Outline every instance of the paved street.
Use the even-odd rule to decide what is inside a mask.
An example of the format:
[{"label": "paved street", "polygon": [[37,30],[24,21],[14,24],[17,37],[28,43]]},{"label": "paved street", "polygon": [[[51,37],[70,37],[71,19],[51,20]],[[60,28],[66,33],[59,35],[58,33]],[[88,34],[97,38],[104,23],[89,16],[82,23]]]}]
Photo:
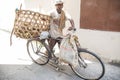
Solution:
[{"label": "paved street", "polygon": [[[0,50],[0,80],[82,80],[82,79],[76,76],[69,67],[70,66],[64,66],[64,68],[65,70],[60,72],[55,69],[55,68],[48,64],[44,66],[41,66],[36,64],[32,62],[27,53],[26,44],[26,40],[20,39],[13,36],[12,41],[13,43],[11,47],[10,44],[10,33],[6,31],[0,30],[0,45],[1,43]],[[119,66],[107,64],[105,66],[106,70],[105,75],[101,80],[120,80],[120,66],[118,65]]]}]

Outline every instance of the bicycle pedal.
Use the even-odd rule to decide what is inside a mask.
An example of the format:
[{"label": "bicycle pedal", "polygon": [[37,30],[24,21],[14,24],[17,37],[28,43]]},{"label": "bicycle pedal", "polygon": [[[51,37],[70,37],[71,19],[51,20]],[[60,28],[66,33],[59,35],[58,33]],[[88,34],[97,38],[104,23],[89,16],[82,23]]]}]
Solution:
[{"label": "bicycle pedal", "polygon": [[55,69],[58,71],[60,71],[60,68],[58,67]]},{"label": "bicycle pedal", "polygon": [[54,63],[57,64],[60,62],[58,60],[54,60]]}]

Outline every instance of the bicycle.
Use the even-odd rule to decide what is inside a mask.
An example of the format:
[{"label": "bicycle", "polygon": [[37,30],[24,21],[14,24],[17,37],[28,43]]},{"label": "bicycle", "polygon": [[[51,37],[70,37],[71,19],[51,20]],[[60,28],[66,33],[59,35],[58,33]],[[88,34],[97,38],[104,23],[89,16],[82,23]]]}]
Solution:
[{"label": "bicycle", "polygon": [[[75,34],[74,37],[75,44],[77,48],[78,64],[77,66],[73,66],[72,64],[68,63],[68,64],[76,75],[83,79],[92,80],[97,80],[103,77],[105,72],[105,68],[104,64],[100,58],[101,57],[99,57],[94,53],[86,49],[80,47],[80,42],[79,44],[78,38]],[[28,40],[27,45],[27,50],[30,57],[34,62],[40,65],[44,65],[48,63],[50,60],[54,58],[55,59],[55,63],[58,64],[59,64],[58,58],[55,55],[53,50],[50,50],[49,45],[47,41],[47,39],[48,39],[50,38],[42,39],[41,39],[38,37],[31,39]],[[70,38],[70,37],[71,36],[67,37]]]}]

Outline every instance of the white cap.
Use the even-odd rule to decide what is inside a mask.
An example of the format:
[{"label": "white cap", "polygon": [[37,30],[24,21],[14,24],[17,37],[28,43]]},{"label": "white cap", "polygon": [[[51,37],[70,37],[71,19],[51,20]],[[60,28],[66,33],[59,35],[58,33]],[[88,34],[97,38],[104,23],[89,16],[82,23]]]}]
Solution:
[{"label": "white cap", "polygon": [[63,4],[63,0],[55,0],[55,5],[58,4]]}]

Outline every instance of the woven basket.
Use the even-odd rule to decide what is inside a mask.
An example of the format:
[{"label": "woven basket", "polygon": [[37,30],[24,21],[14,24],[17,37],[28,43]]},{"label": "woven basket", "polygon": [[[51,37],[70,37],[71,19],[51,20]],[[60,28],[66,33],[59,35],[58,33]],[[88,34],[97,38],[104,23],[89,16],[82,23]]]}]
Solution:
[{"label": "woven basket", "polygon": [[16,10],[16,15],[14,23],[13,34],[15,34],[17,38],[18,37],[26,39],[33,38],[37,36],[39,36],[42,31],[48,31],[49,30],[50,20],[50,16],[38,13],[39,12],[36,12],[28,10]]}]

